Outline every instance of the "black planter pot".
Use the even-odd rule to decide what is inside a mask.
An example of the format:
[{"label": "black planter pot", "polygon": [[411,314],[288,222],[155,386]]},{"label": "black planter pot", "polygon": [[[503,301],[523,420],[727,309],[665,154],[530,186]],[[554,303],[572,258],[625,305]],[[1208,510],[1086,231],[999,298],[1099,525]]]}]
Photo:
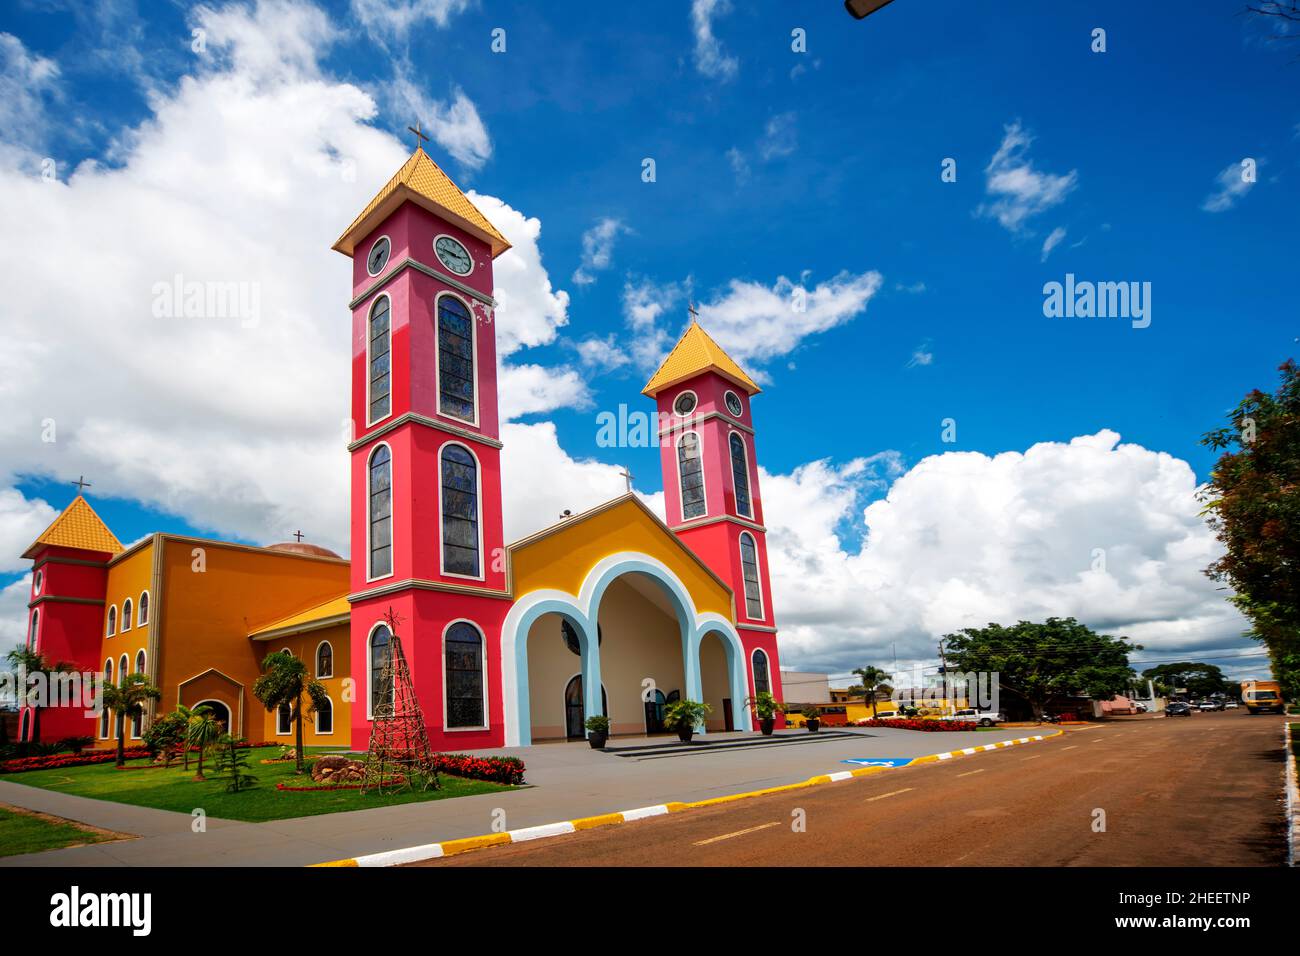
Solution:
[{"label": "black planter pot", "polygon": [[808,719],[806,723],[808,731],[814,733],[818,731],[821,722],[817,719]]},{"label": "black planter pot", "polygon": [[774,716],[767,718],[760,718],[759,722],[761,733],[766,736],[772,735],[774,730],[775,720]]},{"label": "black planter pot", "polygon": [[608,732],[602,732],[600,733],[592,731],[588,738],[591,749],[604,749],[608,738]]},{"label": "black planter pot", "polygon": [[690,743],[692,740],[694,731],[693,728],[682,728],[677,731],[679,740],[684,743]]}]

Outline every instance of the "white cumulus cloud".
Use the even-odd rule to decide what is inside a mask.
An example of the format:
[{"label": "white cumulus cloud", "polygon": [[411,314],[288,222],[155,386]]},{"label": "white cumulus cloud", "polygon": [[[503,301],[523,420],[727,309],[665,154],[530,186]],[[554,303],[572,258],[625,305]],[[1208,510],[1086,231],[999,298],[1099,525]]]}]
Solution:
[{"label": "white cumulus cloud", "polygon": [[1078,175],[1074,169],[1065,174],[1052,174],[1036,169],[1027,154],[1034,137],[1017,122],[1004,127],[1004,138],[986,168],[986,192],[991,199],[977,208],[977,214],[995,219],[1005,228],[1013,233],[1020,232],[1030,218],[1061,203],[1077,187]]}]

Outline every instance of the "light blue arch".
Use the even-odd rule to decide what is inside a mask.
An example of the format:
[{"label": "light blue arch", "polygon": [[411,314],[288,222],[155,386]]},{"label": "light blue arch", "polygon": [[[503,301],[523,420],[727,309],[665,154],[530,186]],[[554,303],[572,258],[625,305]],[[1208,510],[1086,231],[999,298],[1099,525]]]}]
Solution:
[{"label": "light blue arch", "polygon": [[543,616],[553,613],[566,618],[573,627],[579,642],[584,703],[585,710],[588,716],[603,714],[599,641],[591,638],[596,632],[585,611],[572,601],[559,597],[551,597],[528,606],[514,627],[514,653],[519,747],[531,745],[531,710],[528,674],[528,639],[532,626]]}]

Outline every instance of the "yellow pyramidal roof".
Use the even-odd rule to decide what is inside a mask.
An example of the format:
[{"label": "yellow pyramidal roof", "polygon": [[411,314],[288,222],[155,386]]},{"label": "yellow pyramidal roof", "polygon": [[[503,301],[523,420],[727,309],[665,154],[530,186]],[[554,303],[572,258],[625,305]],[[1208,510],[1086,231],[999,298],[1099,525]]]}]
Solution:
[{"label": "yellow pyramidal roof", "polygon": [[650,396],[707,370],[715,371],[744,389],[751,395],[759,393],[760,388],[740,367],[704,330],[695,320],[690,325],[643,390],[643,394]]},{"label": "yellow pyramidal roof", "polygon": [[331,248],[350,256],[354,253],[355,243],[399,206],[403,200],[410,200],[459,226],[488,244],[494,259],[511,246],[502,235],[470,201],[448,176],[421,148],[416,151],[371,201]]},{"label": "yellow pyramidal roof", "polygon": [[47,546],[65,547],[97,552],[102,552],[114,555],[123,551],[123,546],[85,499],[79,494],[73,501],[28,548],[22,557],[31,558],[40,547]]}]

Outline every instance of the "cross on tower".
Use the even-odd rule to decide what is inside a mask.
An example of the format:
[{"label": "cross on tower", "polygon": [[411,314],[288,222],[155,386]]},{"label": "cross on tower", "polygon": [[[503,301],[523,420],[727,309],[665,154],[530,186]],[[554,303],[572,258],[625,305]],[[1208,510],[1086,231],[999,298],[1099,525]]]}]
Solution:
[{"label": "cross on tower", "polygon": [[421,128],[421,124],[418,120],[414,127],[408,125],[408,131],[414,133],[417,138],[416,141],[416,147],[418,151],[422,146],[422,142],[430,140],[428,136],[422,133]]},{"label": "cross on tower", "polygon": [[693,300],[688,300],[688,311],[693,321],[698,319],[698,312],[694,304]]},{"label": "cross on tower", "polygon": [[293,533],[293,537],[294,537],[296,541],[301,542],[304,535],[299,529]]},{"label": "cross on tower", "polygon": [[84,475],[81,475],[76,481],[70,482],[78,487],[80,495],[84,490],[84,488],[91,486],[91,483],[84,481]]},{"label": "cross on tower", "polygon": [[631,473],[630,468],[625,467],[625,469],[618,474],[625,478],[628,494],[632,493],[632,481],[635,476]]}]

